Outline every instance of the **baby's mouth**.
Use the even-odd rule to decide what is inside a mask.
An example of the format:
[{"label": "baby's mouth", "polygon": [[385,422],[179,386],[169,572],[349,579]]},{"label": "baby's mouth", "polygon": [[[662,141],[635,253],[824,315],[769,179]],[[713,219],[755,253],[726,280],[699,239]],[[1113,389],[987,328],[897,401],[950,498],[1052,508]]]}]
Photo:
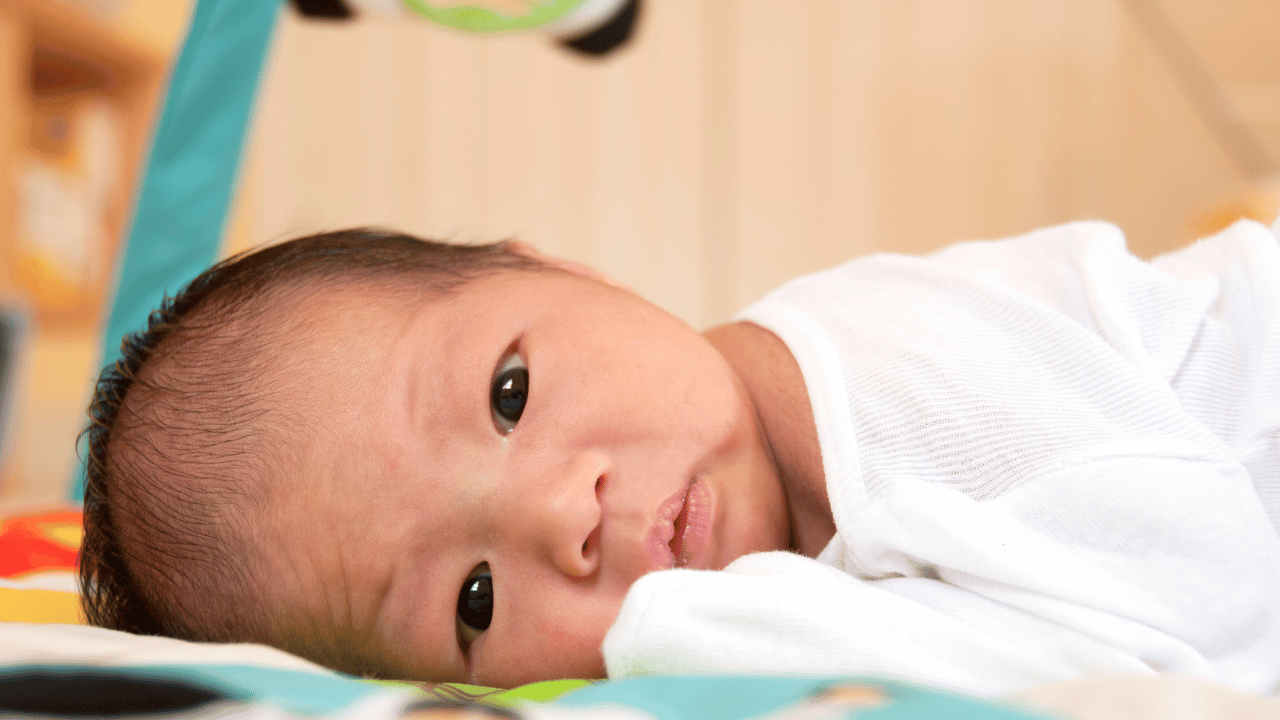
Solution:
[{"label": "baby's mouth", "polygon": [[671,550],[674,561],[674,567],[683,567],[687,565],[687,558],[683,556],[684,532],[687,526],[688,502],[690,491],[687,487],[679,510],[673,521],[673,534],[668,544]]},{"label": "baby's mouth", "polygon": [[679,511],[673,521],[673,534],[668,544],[674,560],[674,567],[679,568],[686,567],[697,558],[709,534],[710,524],[710,501],[708,489],[703,482],[696,480],[686,490]]},{"label": "baby's mouth", "polygon": [[690,485],[675,493],[658,507],[656,523],[650,532],[648,543],[648,553],[652,561],[652,569],[668,569],[680,566],[678,560],[681,556],[683,543],[680,530],[688,521],[683,519],[687,513],[686,506],[693,482]]}]

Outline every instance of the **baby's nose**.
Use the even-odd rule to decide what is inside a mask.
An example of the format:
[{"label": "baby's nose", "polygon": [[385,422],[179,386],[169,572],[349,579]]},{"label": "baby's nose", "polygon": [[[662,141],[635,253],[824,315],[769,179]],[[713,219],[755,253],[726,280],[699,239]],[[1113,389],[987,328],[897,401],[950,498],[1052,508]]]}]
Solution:
[{"label": "baby's nose", "polygon": [[585,452],[576,456],[545,482],[529,508],[534,530],[558,571],[574,577],[587,577],[595,572],[600,563],[600,544],[603,513],[601,499],[610,469],[608,457],[596,452]]}]

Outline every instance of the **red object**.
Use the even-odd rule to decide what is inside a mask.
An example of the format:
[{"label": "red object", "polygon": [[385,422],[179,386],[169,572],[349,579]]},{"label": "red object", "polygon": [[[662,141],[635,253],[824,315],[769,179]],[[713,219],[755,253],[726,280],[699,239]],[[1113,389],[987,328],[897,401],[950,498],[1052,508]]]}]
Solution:
[{"label": "red object", "polygon": [[0,526],[0,577],[13,578],[36,572],[59,570],[74,571],[79,544],[78,529],[81,523],[81,512],[77,510],[64,510],[7,518]]}]

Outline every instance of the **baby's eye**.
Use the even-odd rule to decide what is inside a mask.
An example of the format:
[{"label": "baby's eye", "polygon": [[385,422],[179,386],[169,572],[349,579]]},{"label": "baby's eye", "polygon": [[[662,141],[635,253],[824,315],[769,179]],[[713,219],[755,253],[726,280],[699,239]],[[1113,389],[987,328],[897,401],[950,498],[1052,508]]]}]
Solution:
[{"label": "baby's eye", "polygon": [[494,602],[492,580],[487,563],[482,563],[465,579],[459,594],[457,604],[457,630],[462,647],[466,648],[491,625]]},{"label": "baby's eye", "polygon": [[490,394],[491,412],[496,426],[504,435],[513,431],[522,414],[527,402],[529,380],[528,371],[522,358],[517,352],[511,352],[495,372]]}]

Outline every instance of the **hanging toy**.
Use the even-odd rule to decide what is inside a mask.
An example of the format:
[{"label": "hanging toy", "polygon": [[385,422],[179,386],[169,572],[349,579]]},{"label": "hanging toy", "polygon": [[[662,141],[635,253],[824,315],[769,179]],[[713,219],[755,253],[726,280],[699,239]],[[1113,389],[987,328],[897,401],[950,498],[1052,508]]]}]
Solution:
[{"label": "hanging toy", "polygon": [[410,12],[440,25],[471,33],[535,31],[550,35],[563,47],[588,56],[602,57],[624,46],[633,36],[640,10],[640,0],[292,0],[293,5],[304,17],[346,20],[365,12]]}]

